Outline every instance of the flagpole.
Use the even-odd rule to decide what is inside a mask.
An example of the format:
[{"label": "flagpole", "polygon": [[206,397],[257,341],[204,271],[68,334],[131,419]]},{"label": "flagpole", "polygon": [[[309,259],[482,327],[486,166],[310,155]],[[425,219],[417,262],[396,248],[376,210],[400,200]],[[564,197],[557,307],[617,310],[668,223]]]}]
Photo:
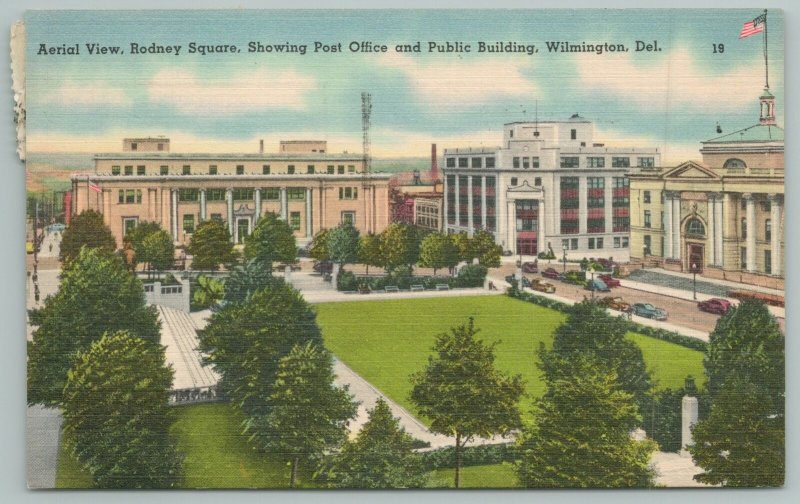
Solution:
[{"label": "flagpole", "polygon": [[765,69],[765,85],[766,89],[769,89],[768,72],[768,43],[767,38],[768,40],[767,8],[764,11],[764,47]]}]

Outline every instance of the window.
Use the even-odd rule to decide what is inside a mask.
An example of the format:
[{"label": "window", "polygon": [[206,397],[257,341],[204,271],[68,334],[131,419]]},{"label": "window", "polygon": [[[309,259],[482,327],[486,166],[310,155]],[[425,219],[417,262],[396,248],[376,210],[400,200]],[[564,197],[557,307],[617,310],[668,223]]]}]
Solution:
[{"label": "window", "polygon": [[299,201],[304,201],[306,192],[305,188],[288,188],[287,193],[288,200]]},{"label": "window", "polygon": [[118,190],[118,204],[128,204],[141,203],[142,199],[142,191],[129,189],[130,190]]},{"label": "window", "polygon": [[526,169],[530,168],[530,160],[528,157],[524,157],[522,158],[523,164],[523,168]]},{"label": "window", "polygon": [[348,165],[347,170],[349,174],[355,173],[355,165]]},{"label": "window", "polygon": [[516,177],[512,177],[510,180],[510,185],[513,186],[517,186],[518,184],[518,178]]},{"label": "window", "polygon": [[217,165],[209,165],[208,172],[209,175],[217,175],[218,173],[218,169]]},{"label": "window", "polygon": [[158,143],[157,146],[157,150],[159,151],[163,151],[164,149],[164,144],[162,143]]},{"label": "window", "polygon": [[358,187],[339,187],[339,200],[352,200],[357,199],[358,195]]},{"label": "window", "polygon": [[565,249],[569,250],[570,239],[562,239],[562,249]]},{"label": "window", "polygon": [[126,235],[136,227],[138,223],[138,218],[134,217],[123,217],[123,225],[124,235]]},{"label": "window", "polygon": [[570,137],[572,141],[573,140],[577,139],[577,130],[575,129],[571,129],[570,133]]},{"label": "window", "polygon": [[509,137],[512,138],[513,138],[514,134],[514,131],[513,130],[509,130]]},{"label": "window", "polygon": [[614,248],[621,248],[621,237],[614,237],[613,240],[613,244]]},{"label": "window", "polygon": [[630,166],[630,158],[628,157],[612,157],[612,167],[617,168],[629,168]]},{"label": "window", "polygon": [[650,255],[652,254],[651,249],[652,251],[652,240],[651,235],[644,235],[643,240],[643,249],[644,247],[643,253],[645,256]]},{"label": "window", "polygon": [[270,165],[262,165],[262,174],[265,175],[269,175],[271,171],[271,169]]},{"label": "window", "polygon": [[765,222],[765,240],[770,242],[772,233],[771,230],[771,221],[772,220],[768,219]]},{"label": "window", "polygon": [[178,189],[178,200],[181,202],[194,202],[198,201],[199,197],[199,191],[196,189]]},{"label": "window", "polygon": [[473,157],[472,160],[472,168],[482,168],[482,158],[478,157]]},{"label": "window", "polygon": [[117,166],[112,166],[111,171],[112,175],[114,175],[116,176],[121,174],[120,166],[116,165]]},{"label": "window", "polygon": [[182,174],[185,175],[190,175],[191,173],[191,169],[190,165],[183,165],[182,170]]},{"label": "window", "polygon": [[236,175],[244,175],[244,165],[236,165]]},{"label": "window", "polygon": [[705,236],[705,228],[703,224],[700,220],[696,218],[692,218],[687,222],[686,229],[686,233],[690,235]]},{"label": "window", "polygon": [[250,188],[234,188],[232,192],[233,192],[232,196],[234,201],[245,201],[254,199],[254,189]]},{"label": "window", "polygon": [[335,166],[333,165],[328,165],[327,168],[327,174],[334,174],[335,172]]},{"label": "window", "polygon": [[732,158],[725,161],[723,168],[726,169],[739,170],[743,170],[746,168],[746,164],[742,159]]},{"label": "window", "polygon": [[602,249],[603,247],[603,238],[597,237],[599,238],[589,238],[588,241],[588,248],[591,250],[598,249]]},{"label": "window", "polygon": [[222,217],[222,214],[218,213],[213,213],[211,214],[210,215],[210,219],[214,221],[216,221],[220,223],[223,223],[224,221]]},{"label": "window", "polygon": [[226,198],[226,190],[221,188],[210,188],[206,190],[206,201],[224,201]]},{"label": "window", "polygon": [[746,270],[747,262],[747,251],[746,247],[741,247],[740,250],[740,262],[741,264],[740,269],[744,270],[745,268]]},{"label": "window", "polygon": [[315,172],[315,165],[307,165],[307,174],[314,174]]},{"label": "window", "polygon": [[183,214],[183,233],[194,233],[194,214]]},{"label": "window", "polygon": [[765,266],[764,269],[765,273],[770,274],[772,273],[771,261],[771,257],[772,255],[770,250],[765,250],[764,253],[764,262]]},{"label": "window", "polygon": [[124,169],[124,173],[126,176],[130,176],[133,175],[133,166],[125,166]]},{"label": "window", "polygon": [[166,165],[161,165],[160,168],[160,175],[163,176],[167,176],[169,173],[169,167]]},{"label": "window", "polygon": [[512,164],[513,168],[519,168],[520,166],[520,157],[513,157],[512,162]]},{"label": "window", "polygon": [[637,166],[643,168],[650,168],[654,167],[654,157],[638,157],[637,160]]},{"label": "window", "polygon": [[458,159],[458,167],[461,168],[467,168],[469,159],[465,157],[461,157],[459,158]]},{"label": "window", "polygon": [[651,228],[651,213],[649,210],[645,210],[644,213],[644,227],[647,228]]},{"label": "window", "polygon": [[134,142],[132,143],[131,144],[131,150],[135,151],[138,150],[138,143]]},{"label": "window", "polygon": [[451,157],[447,157],[449,158],[446,158],[446,167],[449,168],[455,168],[456,164],[456,158]]},{"label": "window", "polygon": [[643,191],[643,202],[647,204],[651,203],[651,192],[649,191]]},{"label": "window", "polygon": [[356,221],[356,217],[355,212],[351,211],[345,211],[341,213],[341,223],[344,224],[348,224],[355,225]]},{"label": "window", "polygon": [[487,157],[485,167],[488,168],[495,168],[495,158],[493,157]]},{"label": "window", "polygon": [[560,168],[579,168],[579,157],[560,157]]},{"label": "window", "polygon": [[300,212],[298,211],[294,211],[290,212],[289,224],[292,230],[296,231],[300,230]]},{"label": "window", "polygon": [[533,168],[540,168],[539,157],[532,157],[531,159],[531,163]]},{"label": "window", "polygon": [[140,176],[144,176],[146,173],[146,167],[143,165],[138,165],[137,168],[137,175]]},{"label": "window", "polygon": [[276,201],[280,199],[280,189],[276,187],[270,187],[262,189],[262,199],[269,201]]},{"label": "window", "polygon": [[534,181],[534,185],[537,187],[538,187],[542,185],[542,178],[540,177],[535,177]]},{"label": "window", "polygon": [[747,236],[747,222],[745,218],[741,218],[741,238],[746,240]]},{"label": "window", "polygon": [[604,168],[605,166],[605,158],[603,157],[587,157],[587,167],[592,168]]},{"label": "window", "polygon": [[288,165],[287,168],[287,173],[290,174],[294,174],[295,172],[295,166],[293,165]]},{"label": "window", "polygon": [[337,173],[340,174],[344,174],[344,165],[338,165],[337,168]]}]

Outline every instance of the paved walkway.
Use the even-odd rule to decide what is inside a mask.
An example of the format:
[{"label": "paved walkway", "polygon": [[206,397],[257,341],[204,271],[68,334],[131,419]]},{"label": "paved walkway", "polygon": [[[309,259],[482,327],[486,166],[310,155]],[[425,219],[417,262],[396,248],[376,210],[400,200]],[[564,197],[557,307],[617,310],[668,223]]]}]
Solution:
[{"label": "paved walkway", "polygon": [[47,408],[37,405],[27,407],[26,436],[26,460],[27,486],[31,489],[42,489],[55,488],[58,459],[60,431],[62,420],[59,409]]},{"label": "paved walkway", "polygon": [[199,343],[196,331],[198,327],[195,319],[188,313],[179,310],[157,305],[159,317],[162,321],[161,344],[166,346],[165,356],[167,363],[172,366],[174,373],[173,390],[202,388],[216,385],[219,380],[219,376],[212,367],[203,365],[201,353],[197,349]]}]

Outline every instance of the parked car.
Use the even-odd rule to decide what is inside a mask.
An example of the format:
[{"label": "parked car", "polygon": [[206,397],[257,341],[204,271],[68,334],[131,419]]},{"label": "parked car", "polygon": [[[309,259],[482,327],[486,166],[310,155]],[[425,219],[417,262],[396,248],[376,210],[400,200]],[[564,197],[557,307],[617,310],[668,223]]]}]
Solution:
[{"label": "parked car", "polygon": [[613,261],[612,261],[608,259],[600,258],[599,258],[595,260],[595,262],[601,265],[604,269],[609,271],[613,269],[614,265]]},{"label": "parked car", "polygon": [[523,263],[522,264],[522,271],[525,273],[538,273],[538,263],[536,262],[525,262]]},{"label": "parked car", "polygon": [[600,303],[608,308],[626,313],[631,311],[631,305],[623,300],[624,299],[620,297],[608,296],[600,299]]},{"label": "parked car", "polygon": [[533,290],[548,293],[554,293],[556,290],[554,285],[550,283],[544,281],[540,279],[533,279],[531,283],[531,287]]},{"label": "parked car", "polygon": [[610,292],[610,288],[606,284],[604,281],[599,278],[595,278],[587,281],[586,285],[586,289],[591,291]]},{"label": "parked car", "polygon": [[292,263],[279,263],[276,269],[278,271],[284,271],[286,267],[290,267],[290,271],[297,271],[301,270],[301,266],[299,262],[296,262]]},{"label": "parked car", "polygon": [[313,271],[318,273],[325,274],[331,274],[333,270],[333,263],[330,261],[319,261],[313,264]]},{"label": "parked car", "polygon": [[559,277],[559,273],[553,268],[547,268],[546,270],[542,272],[542,276],[546,278],[553,279],[558,279]]},{"label": "parked car", "polygon": [[637,303],[632,306],[632,310],[633,314],[647,318],[658,320],[667,320],[667,312],[648,303]]},{"label": "parked car", "polygon": [[610,288],[619,287],[621,284],[619,280],[610,275],[599,275],[599,278]]},{"label": "parked car", "polygon": [[62,223],[55,223],[48,226],[47,227],[47,231],[51,233],[57,232],[61,232],[65,231],[66,226]]},{"label": "parked car", "polygon": [[732,305],[729,301],[719,298],[714,298],[704,301],[698,303],[698,308],[702,311],[715,314],[722,315],[726,314],[730,309]]}]

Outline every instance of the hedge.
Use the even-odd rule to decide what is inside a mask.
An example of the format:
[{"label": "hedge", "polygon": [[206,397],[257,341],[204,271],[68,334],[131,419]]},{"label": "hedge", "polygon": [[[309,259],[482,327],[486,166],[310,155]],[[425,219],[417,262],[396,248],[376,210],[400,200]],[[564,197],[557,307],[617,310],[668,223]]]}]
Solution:
[{"label": "hedge", "polygon": [[438,284],[446,284],[451,288],[461,288],[482,287],[488,270],[483,265],[469,265],[461,268],[457,277],[447,276],[413,276],[409,274],[407,269],[398,269],[386,276],[378,277],[359,276],[349,271],[340,271],[337,280],[337,291],[357,291],[361,285],[368,285],[371,290],[382,290],[387,286],[395,286],[400,289],[409,290],[411,285],[421,285],[426,289],[435,289]]},{"label": "hedge", "polygon": [[[498,464],[504,462],[514,462],[519,458],[517,448],[514,443],[507,443],[503,444],[491,444],[466,447],[461,450],[461,467],[494,464]],[[429,471],[444,468],[451,468],[455,467],[455,448],[451,446],[441,448],[421,453],[423,467]]]}]

